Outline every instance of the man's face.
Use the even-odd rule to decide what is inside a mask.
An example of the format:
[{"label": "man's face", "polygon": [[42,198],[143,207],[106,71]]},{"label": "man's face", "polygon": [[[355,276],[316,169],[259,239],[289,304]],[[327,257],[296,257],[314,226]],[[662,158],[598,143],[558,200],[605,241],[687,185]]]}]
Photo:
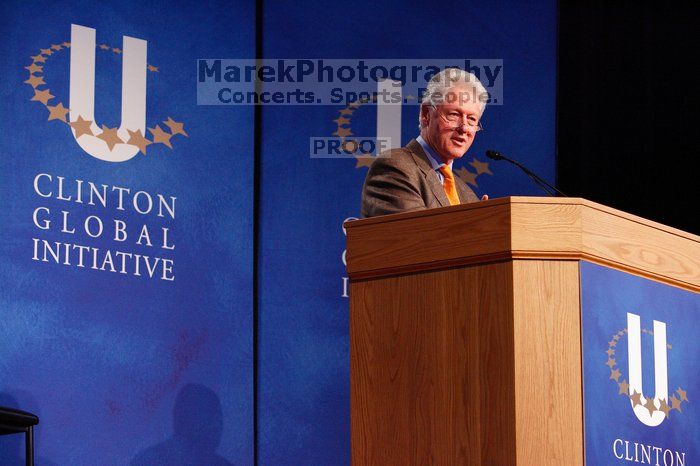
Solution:
[{"label": "man's face", "polygon": [[421,106],[421,120],[422,126],[421,135],[431,147],[435,150],[445,163],[463,156],[472,144],[477,130],[476,126],[469,125],[479,122],[483,107],[481,103],[474,100],[474,93],[470,87],[464,86],[456,86],[449,89],[445,95],[442,103],[435,106],[425,105]]}]

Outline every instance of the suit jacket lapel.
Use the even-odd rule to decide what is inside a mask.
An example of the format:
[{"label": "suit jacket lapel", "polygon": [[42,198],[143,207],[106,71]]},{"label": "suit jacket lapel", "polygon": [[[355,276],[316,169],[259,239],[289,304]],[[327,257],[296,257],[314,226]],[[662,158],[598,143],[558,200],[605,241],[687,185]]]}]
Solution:
[{"label": "suit jacket lapel", "polygon": [[411,152],[415,162],[426,178],[427,183],[436,199],[441,206],[449,206],[450,204],[444,189],[435,171],[432,167],[421,145],[414,138],[406,146]]}]

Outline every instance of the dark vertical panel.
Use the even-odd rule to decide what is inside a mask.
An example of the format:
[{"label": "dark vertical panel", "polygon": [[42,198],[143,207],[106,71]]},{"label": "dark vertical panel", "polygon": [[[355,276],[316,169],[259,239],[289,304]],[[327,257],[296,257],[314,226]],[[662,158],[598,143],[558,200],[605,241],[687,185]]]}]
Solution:
[{"label": "dark vertical panel", "polygon": [[695,233],[700,231],[697,205],[700,200],[696,139],[697,127],[694,116],[697,111],[697,79],[691,71],[695,61],[696,17],[687,6],[673,2],[576,2],[560,2],[559,49],[558,143],[558,181],[561,188],[570,195],[581,196]]},{"label": "dark vertical panel", "polygon": [[[253,198],[253,305],[252,313],[253,317],[253,420],[254,465],[259,464],[259,414],[258,410],[259,400],[259,334],[260,274],[260,210],[261,188],[261,160],[262,138],[262,107],[258,105],[254,107],[253,166],[254,173]],[[256,0],[255,5],[255,60],[261,59],[263,51],[263,0]],[[261,89],[258,83],[257,90]]]}]

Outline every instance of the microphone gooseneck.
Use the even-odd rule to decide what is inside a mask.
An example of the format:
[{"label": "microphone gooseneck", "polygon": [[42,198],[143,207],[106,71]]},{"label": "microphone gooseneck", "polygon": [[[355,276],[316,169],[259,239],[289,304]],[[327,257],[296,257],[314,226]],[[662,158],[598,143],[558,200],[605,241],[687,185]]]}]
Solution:
[{"label": "microphone gooseneck", "polygon": [[561,196],[568,197],[565,193],[553,186],[517,161],[509,158],[497,151],[491,150],[487,150],[486,155],[489,159],[496,160],[505,160],[521,169],[524,172],[542,189],[550,196],[556,197],[557,193]]}]

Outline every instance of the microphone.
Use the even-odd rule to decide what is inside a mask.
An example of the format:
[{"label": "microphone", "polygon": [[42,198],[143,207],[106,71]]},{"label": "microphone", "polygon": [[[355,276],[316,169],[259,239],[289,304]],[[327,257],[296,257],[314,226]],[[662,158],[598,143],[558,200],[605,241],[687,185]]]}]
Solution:
[{"label": "microphone", "polygon": [[501,160],[504,158],[502,154],[499,152],[492,150],[487,150],[486,152],[486,156],[491,159],[494,160]]},{"label": "microphone", "polygon": [[557,193],[564,197],[568,197],[567,195],[549,183],[515,160],[509,158],[497,151],[491,150],[486,150],[486,156],[494,161],[505,160],[521,169],[525,173],[539,186],[549,195],[555,197]]}]

